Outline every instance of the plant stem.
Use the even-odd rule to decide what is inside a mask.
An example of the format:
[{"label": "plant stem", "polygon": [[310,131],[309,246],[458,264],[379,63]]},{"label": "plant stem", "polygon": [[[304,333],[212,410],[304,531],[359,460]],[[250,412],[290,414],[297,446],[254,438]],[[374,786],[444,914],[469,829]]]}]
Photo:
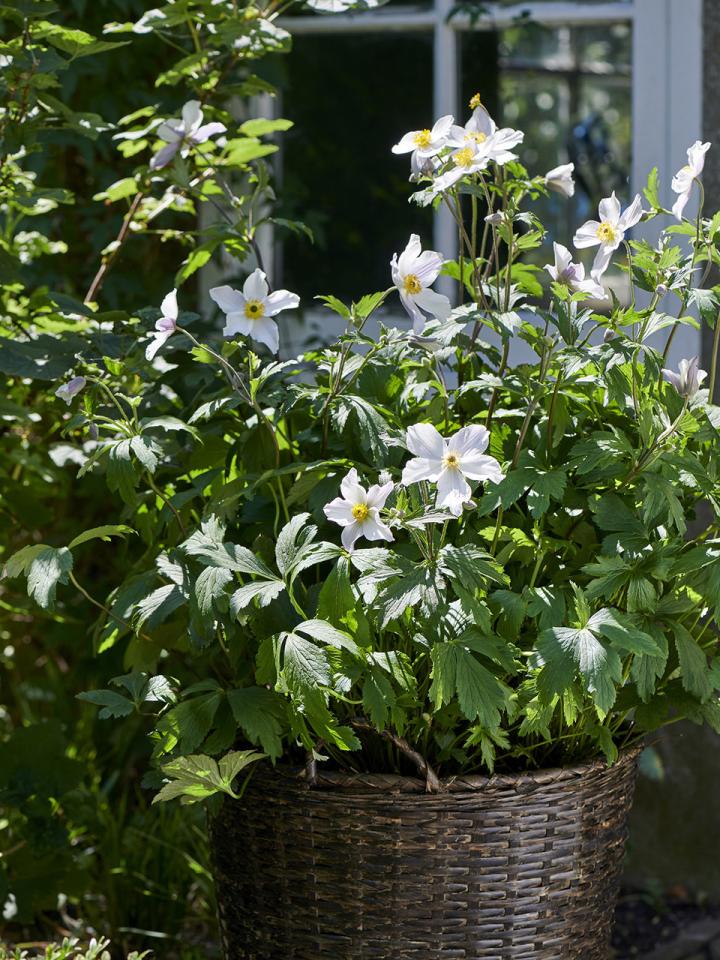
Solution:
[{"label": "plant stem", "polygon": [[139,207],[145,195],[144,191],[138,191],[133,200],[124,218],[110,255],[101,264],[84,298],[83,303],[87,304],[95,301],[99,292],[102,287],[107,274],[116,260],[129,235],[130,228]]}]

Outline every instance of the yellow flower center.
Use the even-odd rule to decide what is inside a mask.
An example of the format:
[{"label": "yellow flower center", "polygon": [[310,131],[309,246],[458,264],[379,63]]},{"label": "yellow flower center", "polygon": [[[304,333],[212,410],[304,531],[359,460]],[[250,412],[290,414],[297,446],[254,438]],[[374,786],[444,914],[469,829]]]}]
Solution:
[{"label": "yellow flower center", "polygon": [[367,505],[362,503],[358,503],[352,507],[352,514],[355,520],[359,522],[362,522],[366,520],[369,514],[369,509]]},{"label": "yellow flower center", "polygon": [[431,131],[428,129],[424,129],[415,133],[414,141],[415,145],[420,148],[427,148],[431,143]]},{"label": "yellow flower center", "polygon": [[470,99],[469,104],[470,109],[475,109],[481,105],[482,101],[480,93],[476,92]]},{"label": "yellow flower center", "polygon": [[412,295],[418,295],[422,290],[422,285],[416,274],[409,274],[404,279],[404,283],[403,283],[405,292]]},{"label": "yellow flower center", "polygon": [[259,300],[248,300],[245,305],[245,314],[248,319],[258,319],[264,316],[265,312],[265,308],[263,302]]},{"label": "yellow flower center", "polygon": [[471,168],[474,158],[474,152],[469,146],[456,152],[453,156],[453,161],[457,167]]},{"label": "yellow flower center", "polygon": [[480,144],[484,143],[487,139],[487,135],[482,132],[472,132],[466,134],[465,139],[467,141],[471,141]]},{"label": "yellow flower center", "polygon": [[443,463],[445,467],[452,469],[457,469],[459,466],[459,458],[456,454],[452,453],[446,453],[443,458]]},{"label": "yellow flower center", "polygon": [[616,239],[616,230],[609,222],[602,222],[597,229],[597,237],[604,243],[613,243]]}]

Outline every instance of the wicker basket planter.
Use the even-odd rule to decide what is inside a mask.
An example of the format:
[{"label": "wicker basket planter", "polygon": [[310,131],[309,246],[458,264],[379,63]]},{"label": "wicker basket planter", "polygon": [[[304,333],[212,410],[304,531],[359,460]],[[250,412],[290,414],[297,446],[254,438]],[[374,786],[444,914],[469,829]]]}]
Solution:
[{"label": "wicker basket planter", "polygon": [[471,777],[445,781],[441,793],[427,794],[421,780],[392,776],[321,776],[312,788],[290,770],[257,769],[241,802],[227,799],[211,828],[222,936],[227,960],[473,960],[608,960],[611,925],[634,785],[638,751],[630,751],[612,769],[601,763],[513,776]]}]

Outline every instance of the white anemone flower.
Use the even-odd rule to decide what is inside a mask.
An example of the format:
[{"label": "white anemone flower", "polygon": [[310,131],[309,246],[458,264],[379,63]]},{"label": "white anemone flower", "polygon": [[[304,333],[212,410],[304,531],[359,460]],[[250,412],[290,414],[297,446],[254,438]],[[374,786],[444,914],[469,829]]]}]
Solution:
[{"label": "white anemone flower", "polygon": [[277,324],[272,318],[281,311],[298,307],[300,299],[297,295],[286,290],[280,290],[270,293],[265,273],[257,267],[245,281],[242,292],[236,290],[227,285],[210,289],[209,295],[226,315],[226,325],[223,331],[224,336],[247,335],[256,341],[267,345],[273,353],[277,353],[279,348],[279,333]]},{"label": "white anemone flower", "polygon": [[86,387],[86,379],[80,375],[72,378],[67,382],[63,384],[55,391],[55,395],[69,405],[77,394],[81,392]]},{"label": "white anemone flower", "polygon": [[568,198],[572,197],[575,192],[575,183],[573,177],[574,167],[574,163],[568,163],[556,167],[546,173],[545,178],[545,185],[551,190],[559,193]]},{"label": "white anemone flower", "polygon": [[564,245],[553,242],[554,264],[547,264],[544,268],[555,281],[568,287],[571,291],[586,293],[598,299],[607,299],[607,295],[602,285],[593,278],[585,278],[585,268],[581,263],[572,263],[572,254]]},{"label": "white anemone flower", "polygon": [[401,154],[415,152],[418,158],[431,157],[437,154],[444,147],[454,119],[450,114],[440,118],[431,129],[424,129],[407,132],[392,148],[393,154]]},{"label": "white anemone flower", "polygon": [[435,179],[432,190],[435,195],[443,192],[453,186],[459,181],[465,177],[484,171],[490,162],[490,158],[486,151],[478,144],[471,142],[453,151],[448,159],[448,169]]},{"label": "white anemone flower", "polygon": [[681,396],[690,399],[698,392],[708,374],[703,370],[699,369],[699,358],[695,356],[690,359],[680,360],[678,374],[668,369],[662,369],[662,377],[673,386]]},{"label": "white anemone flower", "polygon": [[600,201],[599,208],[600,221],[589,220],[578,229],[573,240],[575,247],[579,249],[600,246],[591,271],[591,276],[597,281],[606,270],[613,254],[623,241],[627,230],[636,225],[643,215],[641,196],[637,194],[629,207],[622,214],[620,203],[613,192],[611,196]]},{"label": "white anemone flower", "polygon": [[357,469],[351,469],[341,483],[341,496],[325,505],[324,512],[327,518],[343,528],[341,538],[343,546],[351,551],[356,540],[361,537],[371,540],[393,541],[393,534],[387,525],[381,521],[379,514],[394,486],[393,482],[389,481],[381,485],[373,485],[367,490],[359,483]]},{"label": "white anemone flower", "polygon": [[422,251],[419,235],[412,234],[405,249],[400,255],[394,254],[391,263],[392,280],[399,292],[402,304],[413,321],[413,328],[416,333],[421,332],[425,321],[425,313],[441,320],[447,319],[451,311],[449,298],[430,289],[437,278],[444,262],[443,254],[430,250]]},{"label": "white anemone flower", "polygon": [[168,165],[179,151],[182,157],[187,155],[191,147],[205,142],[213,136],[225,132],[226,128],[224,124],[217,122],[210,122],[203,125],[203,113],[199,101],[192,100],[185,103],[182,109],[180,118],[175,118],[163,123],[158,127],[157,134],[160,138],[166,141],[167,145],[152,157],[149,167],[154,170],[160,169]]},{"label": "white anemone flower", "polygon": [[685,207],[689,201],[693,183],[703,172],[705,161],[705,155],[711,146],[710,142],[703,143],[698,140],[687,150],[688,164],[676,173],[672,181],[672,190],[679,195],[671,210],[679,221],[682,221],[682,215]]},{"label": "white anemone flower", "polygon": [[451,129],[447,141],[449,145],[461,148],[471,145],[475,146],[490,159],[501,165],[518,157],[510,151],[524,140],[524,133],[510,128],[498,128],[495,122],[483,105],[479,104],[475,108],[470,119],[464,127],[455,125]]},{"label": "white anemone flower", "polygon": [[166,295],[161,304],[161,318],[155,323],[155,330],[152,334],[152,339],[146,349],[145,354],[147,361],[152,361],[159,350],[175,332],[177,328],[178,313],[177,290],[173,289],[170,293]]},{"label": "white anemone flower", "polygon": [[444,439],[432,424],[422,423],[408,428],[406,435],[406,447],[416,456],[407,463],[403,470],[402,483],[407,485],[425,480],[437,483],[436,507],[448,509],[453,516],[460,517],[464,504],[470,500],[472,491],[467,479],[499,483],[504,477],[497,459],[484,454],[489,442],[489,432],[484,426],[472,425],[461,429],[449,439]]}]

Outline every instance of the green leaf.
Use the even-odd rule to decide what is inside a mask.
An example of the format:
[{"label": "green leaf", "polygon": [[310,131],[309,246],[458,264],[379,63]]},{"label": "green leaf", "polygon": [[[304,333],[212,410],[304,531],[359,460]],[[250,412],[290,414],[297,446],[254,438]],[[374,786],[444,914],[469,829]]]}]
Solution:
[{"label": "green leaf", "polygon": [[28,595],[36,600],[39,606],[46,609],[51,609],[54,605],[57,583],[66,584],[73,567],[73,555],[67,547],[55,548],[48,546],[36,554],[30,563],[27,573],[27,583]]},{"label": "green leaf", "polygon": [[282,742],[283,722],[285,715],[285,706],[283,700],[274,692],[263,687],[248,687],[228,691],[227,698],[236,721],[251,742],[260,745],[264,752],[274,760],[282,755]]},{"label": "green leaf", "polygon": [[622,665],[618,654],[599,639],[589,626],[582,628],[554,627],[544,631],[538,636],[537,648],[545,664],[541,676],[538,680],[538,687],[547,694],[561,693],[570,686],[574,673],[574,667],[578,668],[599,710],[606,715],[616,699],[616,685],[622,681]]},{"label": "green leaf", "polygon": [[339,627],[350,611],[354,609],[356,602],[348,572],[349,564],[347,558],[340,557],[321,587],[318,599],[317,613],[320,618]]},{"label": "green leaf", "polygon": [[94,704],[102,707],[98,715],[100,719],[118,718],[127,716],[134,712],[135,704],[126,697],[114,691],[108,690],[95,690],[80,693],[76,695],[76,699]]},{"label": "green leaf", "polygon": [[177,744],[182,753],[192,753],[205,739],[212,728],[214,719],[222,700],[222,692],[216,691],[183,701],[165,713],[157,725],[157,729],[165,738],[165,752],[170,752]]},{"label": "green leaf", "polygon": [[459,706],[465,717],[470,720],[478,719],[488,729],[496,729],[500,722],[500,711],[506,703],[505,690],[493,673],[482,665],[468,648],[460,642],[450,641],[434,644],[431,651],[433,681],[429,695],[438,709],[457,695]]},{"label": "green leaf", "polygon": [[560,503],[563,499],[567,482],[567,477],[563,469],[558,468],[553,470],[542,472],[533,471],[534,475],[531,488],[528,493],[528,505],[533,518],[538,519],[548,511],[551,498]]},{"label": "green leaf", "polygon": [[346,633],[338,629],[326,621],[319,619],[311,619],[303,622],[294,627],[295,631],[302,633],[327,645],[346,650],[352,654],[359,655],[359,650],[353,639]]},{"label": "green leaf", "polygon": [[230,608],[233,615],[237,617],[238,613],[249,605],[253,599],[258,598],[261,607],[268,606],[286,587],[284,580],[273,579],[255,581],[239,588],[233,593],[230,602]]},{"label": "green leaf", "polygon": [[470,546],[456,547],[449,545],[442,548],[439,565],[441,572],[459,581],[464,588],[469,589],[476,587],[486,587],[488,581],[493,583],[504,584],[509,582],[508,578],[501,568],[487,552]]},{"label": "green leaf", "polygon": [[233,784],[238,775],[251,764],[265,757],[254,751],[237,751],[226,754],[218,763],[210,757],[202,755],[192,755],[178,758],[162,767],[163,773],[171,779],[153,799],[153,803],[180,798],[182,803],[192,803],[200,801],[221,792],[237,800],[240,796],[233,788]]},{"label": "green leaf", "polygon": [[284,635],[284,642],[282,648],[282,660],[283,672],[286,678],[290,689],[302,695],[315,689],[319,686],[325,687],[329,686],[331,678],[329,661],[327,654],[313,643],[298,634],[292,632]]},{"label": "green leaf", "polygon": [[129,41],[109,41],[99,40],[82,30],[69,28],[47,21],[41,21],[33,25],[32,32],[33,39],[44,39],[57,48],[75,58],[102,53],[128,45]]},{"label": "green leaf", "polygon": [[71,541],[67,548],[72,549],[94,539],[101,539],[108,542],[113,536],[124,536],[128,534],[134,534],[136,530],[126,525],[118,524],[120,525],[106,525],[90,529],[80,534]]},{"label": "green leaf", "polygon": [[239,129],[242,134],[249,137],[258,137],[270,133],[281,131],[286,131],[294,125],[292,121],[280,118],[273,119],[255,118],[244,122]]},{"label": "green leaf", "polygon": [[282,529],[278,535],[275,551],[276,561],[278,568],[283,575],[289,572],[301,549],[313,537],[316,528],[305,526],[310,514],[302,513],[292,518]]},{"label": "green leaf", "polygon": [[648,177],[647,185],[643,190],[644,195],[653,209],[657,209],[661,206],[659,198],[659,183],[658,168],[654,166]]},{"label": "green leaf", "polygon": [[219,601],[227,596],[224,588],[234,579],[231,571],[223,567],[206,567],[199,575],[195,584],[195,594],[200,614],[205,617],[212,618],[216,610]]},{"label": "green leaf", "polygon": [[710,670],[706,655],[693,636],[681,623],[673,622],[672,628],[681,671],[681,679],[683,688],[696,696],[702,701],[708,700],[712,694],[712,686],[710,682]]}]

